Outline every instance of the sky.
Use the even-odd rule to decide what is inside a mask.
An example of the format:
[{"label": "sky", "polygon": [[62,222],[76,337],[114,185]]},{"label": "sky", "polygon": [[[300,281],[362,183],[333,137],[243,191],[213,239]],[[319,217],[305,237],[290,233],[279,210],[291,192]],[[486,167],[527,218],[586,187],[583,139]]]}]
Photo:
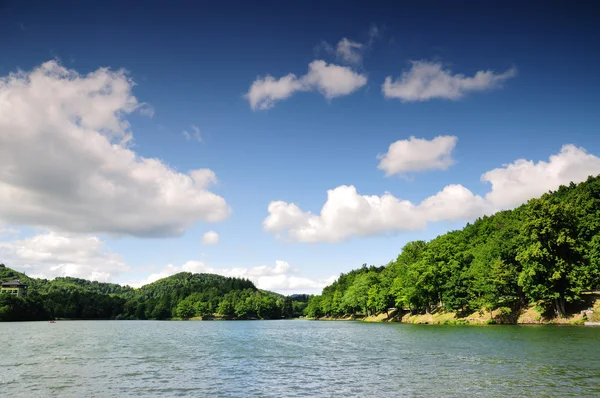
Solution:
[{"label": "sky", "polygon": [[499,210],[512,208],[559,186],[600,174],[600,28],[593,2],[441,2],[286,1],[158,2],[63,2],[0,1],[0,262],[34,277],[70,276],[138,286],[181,271],[206,272],[252,279],[259,288],[285,293],[317,293],[341,274],[366,264],[383,265],[395,259],[407,241],[428,240]]}]

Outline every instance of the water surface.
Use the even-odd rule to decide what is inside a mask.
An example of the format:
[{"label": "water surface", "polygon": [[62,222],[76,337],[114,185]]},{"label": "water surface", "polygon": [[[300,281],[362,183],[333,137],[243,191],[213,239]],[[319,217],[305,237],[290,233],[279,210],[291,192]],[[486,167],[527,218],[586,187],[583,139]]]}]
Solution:
[{"label": "water surface", "polygon": [[119,397],[233,396],[237,397],[440,396],[600,396],[600,328],[535,326],[504,326],[470,327],[283,320],[279,321],[195,322],[126,321],[62,321],[55,323],[0,323],[3,345],[0,357],[0,390],[5,397]]}]

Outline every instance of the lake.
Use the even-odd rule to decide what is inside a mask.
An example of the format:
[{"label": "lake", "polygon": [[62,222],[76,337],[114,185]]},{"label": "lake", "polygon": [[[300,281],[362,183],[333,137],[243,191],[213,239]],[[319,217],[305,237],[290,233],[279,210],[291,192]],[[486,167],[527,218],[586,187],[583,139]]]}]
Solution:
[{"label": "lake", "polygon": [[264,397],[411,396],[600,396],[600,328],[536,326],[439,326],[291,320],[275,321],[214,321],[210,322],[112,321],[60,321],[55,324],[41,322],[0,324],[2,340],[0,383],[1,397],[93,397],[260,396]]}]

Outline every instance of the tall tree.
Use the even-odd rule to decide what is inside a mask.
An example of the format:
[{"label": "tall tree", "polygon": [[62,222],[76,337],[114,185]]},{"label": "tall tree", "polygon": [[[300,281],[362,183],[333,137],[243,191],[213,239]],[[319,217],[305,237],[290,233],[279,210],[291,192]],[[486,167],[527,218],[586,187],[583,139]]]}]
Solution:
[{"label": "tall tree", "polygon": [[555,202],[546,196],[539,199],[534,199],[529,202],[522,230],[524,246],[517,255],[517,259],[523,264],[523,269],[519,277],[519,283],[523,288],[524,292],[533,300],[541,300],[552,303],[556,314],[564,316],[566,312],[565,303],[579,299],[579,294],[590,282],[582,271],[585,265],[583,253],[584,247],[578,237],[576,213],[572,206],[563,202]]}]

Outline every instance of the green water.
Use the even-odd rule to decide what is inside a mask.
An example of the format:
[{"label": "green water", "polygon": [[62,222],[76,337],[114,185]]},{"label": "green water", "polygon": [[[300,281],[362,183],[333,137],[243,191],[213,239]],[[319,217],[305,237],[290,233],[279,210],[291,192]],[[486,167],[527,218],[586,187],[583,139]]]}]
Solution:
[{"label": "green water", "polygon": [[600,396],[600,328],[573,327],[491,326],[487,327],[419,326],[396,324],[371,324],[355,322],[295,321],[182,322],[136,321],[67,321],[55,323],[1,323],[0,328],[3,343],[0,361],[0,397],[68,397],[237,396],[291,397],[392,396]]}]

